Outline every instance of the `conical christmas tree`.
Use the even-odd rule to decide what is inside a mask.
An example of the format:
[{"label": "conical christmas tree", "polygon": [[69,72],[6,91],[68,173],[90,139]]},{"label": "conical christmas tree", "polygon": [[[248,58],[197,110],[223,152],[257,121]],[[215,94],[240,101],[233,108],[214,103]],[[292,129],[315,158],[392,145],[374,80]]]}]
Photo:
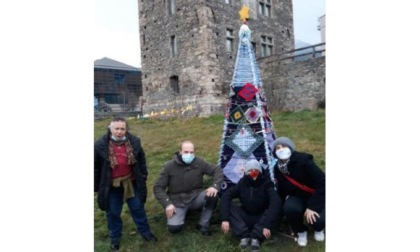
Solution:
[{"label": "conical christmas tree", "polygon": [[251,42],[251,31],[246,23],[249,14],[249,10],[245,5],[240,12],[242,23],[239,33],[239,43],[229,98],[226,108],[222,141],[220,149],[219,160],[219,164],[223,170],[224,176],[224,180],[222,184],[222,192],[237,182],[243,176],[245,164],[250,160],[254,159],[260,162],[263,168],[263,172],[269,174],[272,180],[274,180],[273,171],[275,160],[272,153],[273,143],[275,139],[275,133],[269,113],[255,56]]}]

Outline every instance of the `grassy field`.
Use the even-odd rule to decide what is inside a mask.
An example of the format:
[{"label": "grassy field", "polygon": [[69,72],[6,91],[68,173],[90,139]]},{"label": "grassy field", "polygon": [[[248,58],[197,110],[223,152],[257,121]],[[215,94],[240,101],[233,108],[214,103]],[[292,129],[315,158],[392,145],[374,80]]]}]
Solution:
[{"label": "grassy field", "polygon": [[[126,205],[124,204],[122,215],[124,225],[120,251],[131,252],[140,251],[155,252],[201,252],[240,251],[239,242],[230,235],[223,235],[220,230],[220,222],[218,209],[214,212],[211,223],[211,229],[213,233],[211,237],[204,237],[194,228],[199,218],[199,212],[193,212],[187,216],[186,225],[181,233],[173,235],[166,231],[166,221],[163,209],[154,197],[152,187],[164,163],[172,158],[173,153],[178,150],[179,144],[182,140],[190,139],[194,142],[196,155],[202,156],[210,162],[217,163],[223,128],[224,118],[220,115],[206,118],[174,119],[151,119],[141,120],[135,119],[129,120],[130,131],[140,137],[146,156],[149,174],[147,183],[148,189],[148,196],[146,204],[146,210],[152,231],[158,239],[158,243],[147,243],[136,232],[136,228],[132,220]],[[271,116],[277,137],[282,136],[287,136],[293,140],[298,150],[313,154],[317,165],[325,171],[325,110],[316,110],[314,111],[288,112],[272,112]],[[280,224],[278,228],[273,231],[273,237],[262,244],[261,252],[288,251],[297,251],[320,252],[325,251],[325,242],[316,242],[313,238],[313,229],[309,230],[307,247],[300,248],[295,241],[281,234],[287,231],[287,226]],[[94,245],[95,251],[100,252],[110,251],[105,212],[98,210],[95,196],[94,209]],[[106,127],[110,119],[95,120],[94,127],[94,141],[106,132]]]}]

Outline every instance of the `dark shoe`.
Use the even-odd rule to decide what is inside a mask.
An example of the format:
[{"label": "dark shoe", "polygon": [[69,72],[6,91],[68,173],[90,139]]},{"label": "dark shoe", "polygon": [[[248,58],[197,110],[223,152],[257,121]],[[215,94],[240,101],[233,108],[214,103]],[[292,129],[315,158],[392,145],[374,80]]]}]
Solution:
[{"label": "dark shoe", "polygon": [[203,227],[201,225],[197,224],[196,227],[196,229],[200,231],[203,234],[201,235],[207,236],[211,236],[211,232],[209,228]]},{"label": "dark shoe", "polygon": [[156,237],[151,233],[147,235],[142,235],[142,237],[143,237],[145,241],[156,242],[158,241]]},{"label": "dark shoe", "polygon": [[119,241],[114,241],[116,242],[111,242],[111,246],[110,246],[112,251],[116,251],[119,250],[120,245]]}]

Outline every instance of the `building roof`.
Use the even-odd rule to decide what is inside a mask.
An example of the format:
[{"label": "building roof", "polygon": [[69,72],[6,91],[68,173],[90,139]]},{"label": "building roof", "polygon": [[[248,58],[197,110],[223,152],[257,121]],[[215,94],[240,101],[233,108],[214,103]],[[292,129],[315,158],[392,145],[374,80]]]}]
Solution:
[{"label": "building roof", "polygon": [[117,61],[109,58],[103,57],[105,58],[99,59],[94,61],[94,68],[109,69],[114,69],[130,71],[140,71],[140,69]]}]

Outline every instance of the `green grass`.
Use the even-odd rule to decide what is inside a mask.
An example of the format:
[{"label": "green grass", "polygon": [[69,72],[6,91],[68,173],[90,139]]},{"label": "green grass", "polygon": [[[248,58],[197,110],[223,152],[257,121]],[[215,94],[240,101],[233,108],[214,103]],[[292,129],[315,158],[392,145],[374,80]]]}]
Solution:
[{"label": "green grass", "polygon": [[[218,115],[205,118],[173,119],[149,119],[141,120],[135,119],[129,120],[130,132],[140,137],[146,156],[149,174],[147,183],[148,189],[148,196],[146,204],[146,210],[152,231],[158,239],[158,243],[147,243],[139,235],[135,233],[136,229],[125,203],[122,214],[123,224],[123,233],[120,251],[127,252],[143,251],[158,252],[198,252],[241,251],[238,246],[239,242],[230,235],[223,235],[220,230],[219,214],[218,209],[214,212],[211,223],[213,234],[210,238],[203,236],[194,229],[199,217],[199,212],[192,212],[187,216],[186,225],[181,233],[173,235],[166,231],[166,221],[163,209],[153,195],[152,187],[164,163],[172,158],[173,153],[179,149],[179,142],[188,139],[194,141],[196,154],[210,162],[217,163],[222,134],[224,119],[223,115]],[[271,116],[277,137],[282,136],[290,137],[295,143],[297,150],[313,154],[315,161],[321,169],[325,170],[325,110],[310,111],[306,110],[298,112],[272,112]],[[274,230],[272,239],[265,241],[262,246],[260,252],[289,251],[325,252],[325,242],[316,242],[313,238],[313,229],[309,230],[307,247],[300,248],[295,241],[280,234],[287,229],[284,225],[280,224],[277,230]],[[110,251],[105,213],[98,209],[95,196],[94,209],[94,243],[95,251],[100,252]],[[110,119],[96,120],[94,124],[94,141],[106,132],[106,127]]]}]

